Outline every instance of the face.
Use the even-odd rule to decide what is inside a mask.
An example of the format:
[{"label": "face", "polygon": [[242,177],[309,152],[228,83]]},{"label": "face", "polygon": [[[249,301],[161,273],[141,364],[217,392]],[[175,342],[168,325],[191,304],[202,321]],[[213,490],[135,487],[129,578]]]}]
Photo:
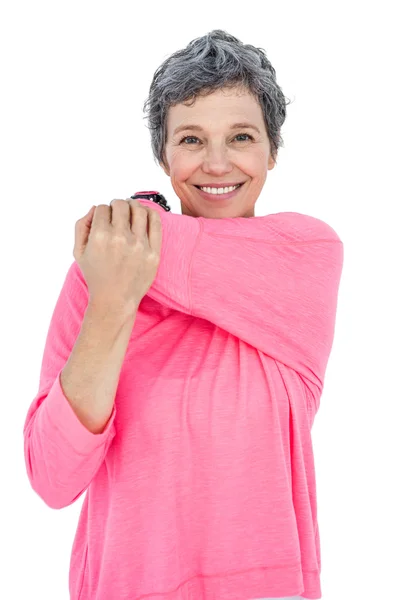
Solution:
[{"label": "face", "polygon": [[[167,140],[165,148],[165,161],[161,166],[170,178],[174,190],[181,202],[182,214],[197,217],[215,218],[234,217],[253,217],[255,204],[265,183],[268,171],[276,164],[270,154],[270,146],[261,107],[256,99],[246,90],[236,88],[230,89],[218,90],[205,97],[198,97],[192,107],[179,104],[169,109],[167,121]],[[198,188],[204,186],[208,188],[222,187],[225,193],[215,195],[212,189],[204,190]],[[225,188],[242,184],[232,192]]]}]

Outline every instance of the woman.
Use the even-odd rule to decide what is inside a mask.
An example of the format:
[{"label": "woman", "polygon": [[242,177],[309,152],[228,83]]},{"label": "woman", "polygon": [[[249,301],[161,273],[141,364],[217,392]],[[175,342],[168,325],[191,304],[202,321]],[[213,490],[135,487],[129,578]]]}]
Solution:
[{"label": "woman", "polygon": [[182,215],[175,215],[147,199],[120,201],[94,207],[77,223],[74,256],[52,318],[44,352],[39,391],[29,410],[24,427],[26,468],[33,489],[51,508],[67,507],[87,490],[72,550],[69,584],[71,600],[180,600],[321,599],[320,574],[321,565],[311,428],[319,405],[333,338],[339,285],[343,261],[343,244],[331,226],[311,216],[290,212],[254,218],[254,206],[276,161],[286,101],[275,79],[275,72],[262,50],[246,45],[219,29],[199,38],[166,60],[154,76],[147,105],[154,156],[169,177],[181,203]]}]

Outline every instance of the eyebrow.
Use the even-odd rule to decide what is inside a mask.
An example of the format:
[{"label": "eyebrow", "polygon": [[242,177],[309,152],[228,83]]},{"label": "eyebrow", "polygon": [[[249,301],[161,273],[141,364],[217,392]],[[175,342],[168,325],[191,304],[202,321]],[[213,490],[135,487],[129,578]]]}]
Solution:
[{"label": "eyebrow", "polygon": [[[202,127],[201,127],[197,125],[192,125],[188,124],[190,125],[183,125],[176,128],[173,135],[175,135],[182,131],[187,130],[203,131]],[[231,130],[239,128],[248,128],[253,129],[260,134],[261,133],[259,129],[255,126],[249,123],[243,122],[239,123],[234,123],[230,128]]]}]

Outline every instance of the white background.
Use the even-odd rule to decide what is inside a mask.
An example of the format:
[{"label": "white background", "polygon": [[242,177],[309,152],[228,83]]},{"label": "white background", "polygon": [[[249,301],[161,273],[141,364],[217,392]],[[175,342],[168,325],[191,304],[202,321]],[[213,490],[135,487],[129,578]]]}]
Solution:
[{"label": "white background", "polygon": [[325,387],[313,429],[322,556],[323,600],[381,600],[399,597],[399,383],[399,200],[399,150],[398,23],[394,14],[395,2],[205,2],[56,2],[2,2],[0,18],[1,82],[1,327],[2,347],[1,400],[0,597],[5,600],[67,600],[69,559],[83,497],[65,510],[50,510],[31,488],[25,471],[22,430],[28,407],[37,393],[43,348],[52,312],[72,260],[75,222],[94,204],[108,203],[114,198],[125,198],[142,189],[159,189],[167,198],[173,212],[180,213],[180,205],[167,176],[152,158],[149,133],[142,110],[155,69],[172,53],[213,29],[222,28],[245,42],[265,49],[285,95],[292,100],[282,132],[285,145],[256,205],[256,216],[285,211],[308,213],[329,223],[343,239],[345,255],[334,344],[326,375]]}]

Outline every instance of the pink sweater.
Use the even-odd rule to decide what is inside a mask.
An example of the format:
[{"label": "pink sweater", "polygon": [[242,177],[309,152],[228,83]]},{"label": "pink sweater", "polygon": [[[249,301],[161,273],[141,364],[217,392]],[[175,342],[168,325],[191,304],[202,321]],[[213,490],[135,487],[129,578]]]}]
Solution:
[{"label": "pink sweater", "polygon": [[29,408],[24,427],[24,447],[27,472],[32,488],[50,508],[59,509],[70,505],[86,492],[71,553],[69,582],[70,600],[245,600],[299,595],[309,599],[321,599],[321,568],[315,475],[311,431],[323,389],[325,373],[333,342],[339,287],[343,262],[343,244],[335,231],[323,221],[303,214],[287,212],[252,218],[206,219],[170,213],[150,201],[139,200],[161,214],[163,237],[160,266],[152,287],[141,302],[120,375],[113,412],[104,433],[92,434],[78,420],[63,392],[59,377],[77,339],[88,300],[87,284],[75,260],[70,267],[52,316],[44,350],[38,393]]}]

